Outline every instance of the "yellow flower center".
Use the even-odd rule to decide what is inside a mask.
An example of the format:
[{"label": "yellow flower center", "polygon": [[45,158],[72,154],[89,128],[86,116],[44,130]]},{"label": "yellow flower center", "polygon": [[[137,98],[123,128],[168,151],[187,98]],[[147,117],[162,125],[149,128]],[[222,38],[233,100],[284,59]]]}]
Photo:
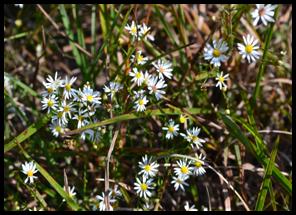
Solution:
[{"label": "yellow flower center", "polygon": [[222,76],[220,77],[219,78],[219,82],[224,82],[224,80],[225,80],[223,76]]},{"label": "yellow flower center", "polygon": [[78,120],[81,121],[83,120],[83,116],[78,116]]},{"label": "yellow flower center", "polygon": [[93,96],[91,95],[87,95],[86,97],[87,101],[92,102],[93,100]]},{"label": "yellow flower center", "polygon": [[193,164],[198,168],[202,166],[202,163],[198,161],[197,161]]},{"label": "yellow flower center", "polygon": [[48,107],[52,107],[54,104],[55,103],[51,100],[48,100],[48,104],[47,102]]},{"label": "yellow flower center", "polygon": [[27,175],[29,177],[33,176],[33,171],[32,170],[28,170]]},{"label": "yellow flower center", "polygon": [[61,111],[57,113],[57,117],[59,118],[62,118],[63,114],[63,111]]},{"label": "yellow flower center", "polygon": [[253,49],[253,46],[251,45],[247,45],[245,46],[245,50],[248,54],[252,53]]},{"label": "yellow flower center", "polygon": [[143,183],[141,185],[140,184],[141,190],[146,191],[148,187],[147,184]]},{"label": "yellow flower center", "polygon": [[65,87],[66,90],[69,91],[71,90],[71,85],[70,84],[66,84]]},{"label": "yellow flower center", "polygon": [[142,60],[143,62],[143,56],[139,54],[137,56],[137,61],[139,64]]},{"label": "yellow flower center", "polygon": [[188,174],[189,170],[188,171],[188,167],[184,166],[181,167],[181,172],[184,174]]},{"label": "yellow flower center", "polygon": [[186,122],[186,118],[182,115],[181,115],[179,120],[181,124],[182,123],[185,123]]},{"label": "yellow flower center", "polygon": [[131,32],[135,34],[137,33],[137,29],[136,26],[134,26],[131,28]]},{"label": "yellow flower center", "polygon": [[64,112],[69,112],[70,111],[70,107],[68,105],[64,107]]},{"label": "yellow flower center", "polygon": [[213,55],[214,57],[218,57],[222,54],[221,53],[219,49],[214,49],[213,51]]},{"label": "yellow flower center", "polygon": [[53,93],[53,88],[49,87],[48,89],[47,87],[47,91],[49,94]]},{"label": "yellow flower center", "polygon": [[144,169],[147,173],[148,172],[151,170],[151,166],[149,165],[145,165]]},{"label": "yellow flower center", "polygon": [[61,126],[56,126],[55,129],[58,133],[61,133],[62,129]]},{"label": "yellow flower center", "polygon": [[192,136],[192,141],[194,141],[194,142],[198,140],[200,138],[196,136]]},{"label": "yellow flower center", "polygon": [[142,77],[142,74],[139,72],[136,73],[136,78],[139,79]]},{"label": "yellow flower center", "polygon": [[168,129],[169,132],[173,133],[175,129],[174,128],[173,126],[169,126]]},{"label": "yellow flower center", "polygon": [[138,105],[144,105],[144,100],[142,99],[140,99],[138,103],[140,104]]}]

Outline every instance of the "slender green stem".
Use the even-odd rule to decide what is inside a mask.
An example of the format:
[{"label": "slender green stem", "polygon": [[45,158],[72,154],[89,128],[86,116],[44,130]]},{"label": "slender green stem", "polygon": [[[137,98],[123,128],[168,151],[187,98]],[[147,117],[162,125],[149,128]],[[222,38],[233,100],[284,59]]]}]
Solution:
[{"label": "slender green stem", "polygon": [[[267,58],[268,49],[269,47],[273,32],[273,28],[275,24],[275,22],[273,22],[272,24],[271,22],[269,29],[268,29],[265,37],[264,46],[264,50],[262,58],[262,61],[259,68],[259,72],[257,76],[255,89],[253,93],[251,104],[252,109],[254,109],[256,102],[256,100],[260,92],[260,82],[262,78],[263,74],[265,70]],[[275,15],[274,18],[276,21],[279,8],[280,6],[278,6],[275,11]]]}]

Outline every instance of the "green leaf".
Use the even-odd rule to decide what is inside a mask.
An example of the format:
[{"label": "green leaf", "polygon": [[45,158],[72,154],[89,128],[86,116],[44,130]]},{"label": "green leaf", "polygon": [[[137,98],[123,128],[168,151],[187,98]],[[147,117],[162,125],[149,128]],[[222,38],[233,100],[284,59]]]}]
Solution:
[{"label": "green leaf", "polygon": [[[250,141],[249,140],[242,132],[238,125],[228,116],[222,113],[220,113],[220,115],[224,123],[227,127],[231,135],[236,138],[242,143],[244,144],[248,151],[250,151],[265,168],[267,167],[269,160],[264,152],[265,151],[260,150],[260,147],[256,148],[256,145]],[[273,166],[272,173],[272,174],[289,195],[292,195],[292,185],[290,181],[286,178],[276,166]]]},{"label": "green leaf", "polygon": [[32,135],[34,134],[50,120],[50,116],[48,115],[46,115],[46,116],[42,118],[38,121],[35,123],[34,123],[25,130],[15,138],[7,144],[4,145],[4,153],[8,152],[10,150],[16,146],[16,145],[21,143],[27,139]]},{"label": "green leaf", "polygon": [[[66,135],[70,135],[79,133],[85,130],[94,128],[106,125],[117,123],[123,121],[135,119],[143,118],[160,115],[179,115],[183,113],[183,111],[179,108],[169,109],[171,108],[165,108],[163,109],[147,110],[143,113],[142,114],[136,113],[132,113],[120,115],[112,118],[108,119],[95,123],[90,124],[81,128],[70,131],[65,134]],[[191,114],[195,114],[206,113],[207,111],[200,108],[182,108]]]},{"label": "green leaf", "polygon": [[271,186],[271,180],[272,170],[274,166],[275,160],[277,153],[279,142],[279,136],[277,139],[274,147],[271,154],[271,158],[269,160],[265,173],[263,180],[257,200],[255,208],[256,211],[261,211],[263,210],[266,197],[269,186]]},{"label": "green leaf", "polygon": [[[77,64],[80,67],[85,80],[89,80],[89,76],[87,69],[85,56],[81,53],[79,52],[77,48],[74,44],[73,41],[75,41],[74,38],[74,34],[71,28],[71,23],[68,16],[64,6],[65,5],[61,4],[59,6],[59,10],[61,15],[64,26],[67,34],[70,39],[70,43],[72,50],[74,56]],[[78,26],[78,31],[80,35],[79,37],[84,37],[80,34],[82,34]],[[82,46],[84,44],[78,44]],[[81,38],[79,39],[81,40]],[[81,42],[83,41],[79,41]],[[77,22],[77,19],[76,20]]]}]

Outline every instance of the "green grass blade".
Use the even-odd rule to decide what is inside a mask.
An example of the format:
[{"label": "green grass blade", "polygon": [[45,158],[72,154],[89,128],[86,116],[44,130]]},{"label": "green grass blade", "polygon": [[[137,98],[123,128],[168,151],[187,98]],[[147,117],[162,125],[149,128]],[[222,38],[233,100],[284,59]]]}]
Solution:
[{"label": "green grass blade", "polygon": [[278,147],[279,143],[279,136],[277,139],[274,147],[271,154],[271,158],[269,160],[265,173],[263,180],[257,200],[255,208],[256,211],[262,211],[264,207],[266,196],[270,185],[271,187],[271,180],[272,170],[274,165]]},{"label": "green grass blade", "polygon": [[29,160],[33,160],[36,165],[37,168],[42,175],[50,184],[59,194],[62,198],[64,198],[70,207],[74,210],[79,210],[80,208],[78,204],[70,197],[68,193],[64,191],[64,190],[49,173],[37,162],[33,159],[31,157],[24,149],[19,143],[17,144],[25,157]]},{"label": "green grass blade", "polygon": [[[77,64],[80,68],[84,77],[85,80],[89,80],[86,64],[85,56],[81,53],[78,50],[72,41],[75,41],[73,32],[71,28],[70,21],[65,8],[63,4],[59,4],[59,9],[63,23],[64,26],[67,34],[70,39],[70,43],[75,60]],[[81,43],[80,45],[82,45]]]},{"label": "green grass blade", "polygon": [[[231,135],[236,138],[242,143],[244,144],[248,151],[250,151],[265,168],[267,167],[269,160],[266,156],[264,152],[259,149],[250,141],[248,139],[243,133],[239,127],[230,117],[223,114],[223,113],[219,113],[224,123],[227,127]],[[286,178],[276,166],[274,166],[273,169],[272,174],[289,195],[292,195],[292,185],[290,181]]]},{"label": "green grass blade", "polygon": [[[86,48],[83,30],[81,24],[80,20],[80,16],[78,15],[77,14],[76,4],[72,4],[72,8],[73,16],[75,20],[77,29],[77,37],[79,45],[85,49]],[[87,79],[85,80],[89,80],[90,76],[88,73],[88,69],[86,57],[83,53],[79,52],[80,58],[81,58],[82,70],[83,76]]]},{"label": "green grass blade", "polygon": [[18,39],[24,37],[25,37],[33,33],[34,32],[29,31],[27,32],[25,32],[19,33],[15,35],[13,35],[7,38],[4,38],[4,42],[11,40]]},{"label": "green grass blade", "polygon": [[20,134],[15,138],[8,143],[4,145],[4,153],[8,152],[9,151],[16,146],[16,145],[21,143],[27,139],[34,134],[50,120],[50,116],[48,115],[46,115],[46,116],[40,119],[40,120],[33,124]]},{"label": "green grass blade", "polygon": [[[104,48],[108,45],[110,37],[111,37],[113,30],[117,22],[118,17],[120,17],[121,10],[123,9],[123,5],[120,5],[119,9],[118,10],[117,14],[113,21],[109,33],[108,31],[108,35],[101,46],[97,52],[97,55],[95,59],[90,68],[90,73],[94,75],[93,76],[94,83],[97,76],[100,71],[98,68],[95,72],[94,69],[99,61],[99,59],[103,53]],[[130,11],[132,9],[131,7]]]},{"label": "green grass blade", "polygon": [[99,4],[99,12],[100,22],[101,26],[104,39],[105,40],[106,40],[107,30],[107,24],[105,16],[106,14],[106,9],[107,9],[105,4]]},{"label": "green grass blade", "polygon": [[41,96],[33,89],[26,84],[19,80],[18,78],[14,77],[11,75],[5,72],[4,71],[5,76],[6,76],[15,84],[24,90],[25,94],[27,92],[29,94],[35,97],[37,97],[41,98]]},{"label": "green grass blade", "polygon": [[[125,114],[108,119],[82,127],[83,128],[73,130],[66,133],[65,135],[70,135],[79,133],[85,130],[106,125],[113,124],[118,122],[130,120],[135,119],[143,118],[160,115],[178,115],[183,113],[181,109],[179,108],[169,109],[171,108],[163,108],[165,109],[146,110],[144,114],[133,113]],[[195,114],[206,113],[207,111],[200,108],[184,108],[185,110],[191,114]]]}]

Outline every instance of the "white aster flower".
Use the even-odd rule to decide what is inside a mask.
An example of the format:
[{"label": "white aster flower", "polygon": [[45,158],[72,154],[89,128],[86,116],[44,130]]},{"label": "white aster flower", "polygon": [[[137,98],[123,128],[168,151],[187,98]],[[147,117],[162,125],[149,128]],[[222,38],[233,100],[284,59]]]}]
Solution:
[{"label": "white aster flower", "polygon": [[217,80],[216,88],[217,87],[219,87],[220,90],[225,89],[227,89],[227,85],[223,82],[227,81],[227,80],[229,76],[229,74],[225,74],[223,77],[223,72],[219,73],[221,74],[217,74],[216,78],[214,79]]},{"label": "white aster flower", "polygon": [[254,38],[254,37],[249,34],[245,37],[244,35],[243,37],[244,43],[245,45],[238,43],[238,46],[239,52],[245,60],[246,57],[249,63],[253,62],[251,61],[256,62],[256,59],[259,59],[259,56],[263,54],[259,51],[256,49],[259,49],[258,42],[258,40]]},{"label": "white aster flower", "polygon": [[186,133],[188,134],[181,133],[180,135],[184,137],[187,141],[192,143],[195,144],[198,149],[201,147],[202,147],[202,143],[203,143],[206,141],[202,139],[198,137],[198,136],[200,132],[200,128],[196,127],[194,127],[191,129],[186,130]]},{"label": "white aster flower", "polygon": [[185,211],[198,211],[193,204],[190,208],[188,201],[186,201],[186,203],[184,207]]},{"label": "white aster flower", "polygon": [[84,141],[87,136],[88,138],[91,142],[96,142],[94,143],[98,142],[99,138],[100,140],[101,133],[97,130],[99,129],[94,130],[92,129],[88,129],[84,131],[81,134],[80,138]]},{"label": "white aster flower", "polygon": [[151,158],[148,159],[147,155],[146,155],[142,157],[142,162],[138,162],[140,168],[143,169],[137,174],[143,174],[143,176],[148,177],[148,176],[150,177],[154,177],[158,171],[159,164],[157,164],[156,160],[155,162],[151,162]]},{"label": "white aster flower", "polygon": [[251,13],[253,20],[254,18],[253,25],[256,26],[260,19],[262,19],[261,20],[265,26],[269,23],[267,22],[274,22],[275,20],[273,19],[274,13],[274,11],[277,6],[278,5],[274,5],[268,4],[266,6],[263,4],[256,4],[256,9]]},{"label": "white aster flower", "polygon": [[43,97],[47,97],[51,96],[57,92],[57,91],[56,87],[54,83],[47,83],[43,82],[43,84],[46,89],[46,90],[41,92],[41,94]]},{"label": "white aster flower", "polygon": [[191,162],[191,160],[188,161],[188,163],[187,163],[187,159],[183,160],[181,160],[177,161],[177,165],[179,166],[174,168],[174,173],[178,176],[180,176],[191,175],[193,170],[193,167],[190,166]]},{"label": "white aster flower", "polygon": [[55,137],[58,137],[59,135],[64,133],[64,127],[58,123],[57,119],[55,122],[54,120],[50,126],[50,128],[52,132]]},{"label": "white aster flower", "polygon": [[152,77],[151,73],[150,75],[146,70],[144,74],[144,79],[143,83],[147,86],[148,86],[150,81]]},{"label": "white aster flower", "polygon": [[195,160],[194,161],[194,174],[197,176],[205,174],[206,172],[203,166],[205,164],[204,159],[205,161],[205,156],[204,156],[201,154],[198,156],[196,153],[195,156],[198,160],[199,161]]},{"label": "white aster flower", "polygon": [[215,67],[219,67],[221,66],[221,62],[223,62],[227,61],[228,57],[225,54],[229,48],[228,47],[226,42],[221,39],[219,41],[215,40],[213,40],[213,47],[208,43],[207,43],[205,48],[204,49],[204,56],[205,60],[210,60],[210,62],[212,65],[213,63]]},{"label": "white aster flower", "polygon": [[72,97],[75,97],[76,93],[76,90],[72,88],[73,83],[76,81],[77,77],[73,77],[70,79],[68,79],[67,75],[64,82],[65,83],[61,86],[64,87],[63,95],[65,99],[68,99]]},{"label": "white aster flower", "polygon": [[73,119],[76,119],[78,121],[77,128],[80,128],[88,124],[90,122],[87,120],[88,114],[86,112],[88,111],[86,110],[79,109],[79,112],[78,110],[77,114],[74,115]]},{"label": "white aster flower", "polygon": [[34,206],[33,209],[27,209],[30,211],[43,211],[43,209],[42,208],[38,209],[37,210],[36,206]]},{"label": "white aster flower", "polygon": [[[101,211],[105,211],[106,209],[105,199],[105,195],[103,191],[101,196],[99,195],[96,196],[96,198],[99,202],[99,210]],[[113,207],[110,205],[115,202],[116,202],[116,200],[111,198],[110,199],[111,195],[110,194],[112,193],[109,193],[109,210],[112,211],[113,211]]]},{"label": "white aster flower", "polygon": [[136,99],[134,107],[135,108],[137,112],[142,112],[146,110],[146,106],[144,106],[148,103],[148,99],[147,101],[146,96],[142,96],[144,97],[140,97],[137,101]]},{"label": "white aster flower", "polygon": [[[65,186],[62,188],[64,188],[64,192],[65,191],[69,194],[70,198],[73,198],[76,194],[76,192],[74,192],[75,188],[75,187],[74,185],[71,189],[70,185],[69,188],[68,186],[69,192],[67,191]],[[63,203],[64,202],[67,200],[63,199]]]},{"label": "white aster flower", "polygon": [[58,89],[58,88],[63,86],[64,81],[60,79],[62,78],[58,77],[58,73],[56,71],[55,75],[54,80],[49,74],[48,77],[45,79],[49,82],[45,83],[47,82],[43,82],[43,84],[46,88],[51,87],[55,90]]},{"label": "white aster flower", "polygon": [[124,87],[119,83],[115,82],[110,82],[108,87],[108,85],[105,85],[104,88],[104,92],[110,96],[111,98],[112,99],[116,92],[117,92]]},{"label": "white aster flower", "polygon": [[70,120],[72,117],[71,113],[75,111],[74,104],[71,102],[67,103],[64,99],[64,102],[63,100],[61,106],[59,110],[60,111],[64,112],[62,113],[63,115],[62,117],[66,119],[66,115],[67,113]]},{"label": "white aster flower", "polygon": [[183,175],[185,176],[181,176],[173,177],[173,181],[172,179],[171,184],[174,184],[174,187],[176,191],[180,188],[184,191],[185,191],[184,186],[189,186],[189,184],[185,182],[189,177],[188,175]]},{"label": "white aster flower", "polygon": [[168,126],[167,127],[163,127],[162,130],[167,130],[166,138],[169,139],[173,139],[173,137],[178,135],[179,128],[179,124],[174,125],[176,124],[175,123],[171,118],[168,123]]},{"label": "white aster flower", "polygon": [[118,187],[120,187],[116,184],[115,183],[114,187],[110,193],[111,197],[115,199],[117,197],[121,197],[122,195],[122,194]]},{"label": "white aster flower", "polygon": [[147,27],[145,23],[143,23],[141,27],[140,25],[140,31],[139,33],[142,38],[152,40],[150,41],[154,41],[154,36],[149,33],[150,29],[150,27]]},{"label": "white aster flower", "polygon": [[145,90],[141,90],[137,91],[133,91],[133,95],[134,93],[133,98],[136,99],[143,97],[145,93]]},{"label": "white aster flower", "polygon": [[82,98],[81,98],[84,103],[87,104],[87,103],[94,104],[101,104],[101,100],[100,93],[101,92],[95,91],[91,88],[89,87],[91,86],[85,85],[87,86],[83,88],[82,94]]},{"label": "white aster flower", "polygon": [[172,75],[173,68],[172,70],[171,66],[172,68],[172,64],[169,62],[164,61],[160,60],[158,60],[157,63],[152,63],[158,73],[160,79],[163,79],[164,77],[164,76],[170,79],[171,79]]},{"label": "white aster flower", "polygon": [[143,196],[147,201],[148,197],[151,197],[152,193],[148,190],[152,189],[152,183],[153,179],[152,178],[148,179],[147,178],[143,176],[141,182],[139,178],[136,178],[136,181],[138,181],[134,183],[135,187],[133,188],[135,189],[137,194],[142,198]]},{"label": "white aster flower", "polygon": [[137,86],[143,85],[142,84],[144,80],[144,77],[143,73],[136,68],[133,68],[133,72],[130,72],[129,75],[134,78],[131,80],[135,83],[137,83]]},{"label": "white aster flower", "polygon": [[24,4],[14,4],[15,6],[21,8],[22,9]]},{"label": "white aster flower", "polygon": [[131,59],[134,63],[135,60],[138,65],[142,65],[145,64],[148,59],[148,57],[144,57],[142,54],[142,51],[140,50],[136,52],[136,55],[132,55],[131,58]]},{"label": "white aster flower", "polygon": [[48,109],[47,113],[48,113],[52,110],[56,110],[57,108],[57,102],[58,98],[54,95],[53,95],[48,98],[44,97],[41,102],[43,104],[42,106],[42,110],[47,109]]},{"label": "white aster flower", "polygon": [[133,20],[131,25],[127,24],[125,27],[125,29],[129,31],[129,32],[132,36],[137,37],[138,31],[138,27]]},{"label": "white aster flower", "polygon": [[59,125],[64,126],[66,126],[68,124],[68,120],[67,119],[65,114],[64,116],[63,108],[61,111],[57,111],[52,117],[52,121],[57,121]]},{"label": "white aster flower", "polygon": [[165,88],[167,85],[164,80],[165,79],[159,79],[159,81],[157,76],[153,76],[148,83],[148,87],[149,93],[150,94],[154,93],[157,100],[161,99],[165,93],[165,91],[160,89],[162,89]]},{"label": "white aster flower", "polygon": [[35,178],[36,178],[38,177],[33,175],[38,171],[36,168],[36,164],[32,161],[30,162],[25,162],[25,164],[22,164],[22,172],[27,175],[27,177],[24,182],[27,183],[29,180],[29,183],[33,183]]}]

